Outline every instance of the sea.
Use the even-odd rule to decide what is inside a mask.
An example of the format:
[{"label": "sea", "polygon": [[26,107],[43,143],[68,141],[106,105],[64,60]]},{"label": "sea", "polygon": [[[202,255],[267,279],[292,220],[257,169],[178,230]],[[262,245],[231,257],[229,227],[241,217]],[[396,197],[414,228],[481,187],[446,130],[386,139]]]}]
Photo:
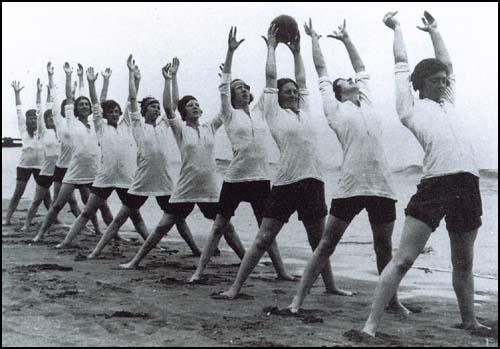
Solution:
[{"label": "sea", "polygon": [[[498,280],[498,169],[482,169],[480,183],[483,206],[483,224],[479,231],[475,246],[474,272],[477,277]],[[348,268],[366,269],[368,264],[374,275],[375,263],[375,255],[373,251],[373,238],[366,212],[362,211],[353,221],[346,232],[332,259],[335,264]],[[441,272],[451,272],[450,243],[444,220],[432,235],[423,253],[417,260],[414,267]],[[416,187],[422,175],[422,167],[415,165],[393,169],[393,174],[398,195],[397,216],[393,236],[393,247],[397,249],[404,221],[404,209],[410,198],[416,192]],[[296,252],[293,256],[288,256],[288,262],[304,266],[311,253],[304,230],[295,213],[280,233],[277,240],[279,245]],[[10,199],[15,187],[16,177],[16,168],[20,155],[21,148],[2,148],[2,198]],[[232,221],[245,246],[249,246],[253,240],[257,231],[257,226],[249,204],[242,202]],[[204,219],[199,210],[196,208],[187,220],[196,240],[203,245],[212,223]],[[326,201],[329,206],[340,171],[339,166],[326,166],[323,170],[325,182]],[[151,197],[141,211],[149,229],[153,229],[163,214]],[[230,160],[217,160],[217,169],[218,178],[221,184]],[[31,200],[35,189],[34,181],[30,180],[22,200]],[[112,211],[117,212],[121,203],[114,192],[109,201]],[[178,175],[180,164],[174,161],[169,166],[171,175],[175,181]],[[123,229],[132,232],[134,227],[128,222]],[[169,234],[167,238],[180,239],[175,231]]]}]

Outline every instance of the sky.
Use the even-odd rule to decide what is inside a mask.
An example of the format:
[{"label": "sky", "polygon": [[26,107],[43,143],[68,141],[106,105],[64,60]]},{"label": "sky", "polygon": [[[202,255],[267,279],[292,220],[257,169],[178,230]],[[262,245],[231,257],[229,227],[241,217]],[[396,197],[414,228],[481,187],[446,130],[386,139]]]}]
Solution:
[{"label": "sky", "polygon": [[[176,55],[181,61],[178,75],[180,95],[189,94],[196,96],[204,111],[204,118],[212,118],[220,109],[218,66],[225,58],[228,31],[232,25],[238,26],[238,38],[246,39],[234,55],[232,76],[244,79],[251,87],[254,96],[259,97],[265,83],[266,46],[260,36],[265,34],[272,19],[281,14],[291,15],[297,20],[302,33],[301,49],[306,69],[307,81],[314,107],[313,116],[318,133],[320,157],[328,164],[341,165],[342,153],[337,138],[324,119],[312,57],[310,38],[303,32],[303,23],[311,17],[316,31],[324,36],[320,41],[331,78],[352,76],[353,72],[346,51],[339,41],[325,38],[346,18],[348,32],[358,49],[372,80],[373,98],[384,120],[385,133],[384,142],[391,167],[398,167],[422,163],[423,151],[411,133],[401,125],[395,111],[393,60],[392,47],[393,33],[381,23],[384,14],[391,10],[399,10],[398,17],[402,25],[411,68],[422,59],[435,56],[429,36],[416,28],[424,10],[429,11],[436,19],[453,61],[457,82],[458,109],[467,116],[468,125],[475,136],[479,167],[484,168],[498,168],[498,3],[209,3],[8,3],[2,2],[2,136],[18,136],[12,80],[19,80],[25,87],[21,94],[25,108],[34,107],[37,76],[47,83],[46,64],[50,60],[56,67],[56,83],[62,89],[64,82],[63,64],[67,60],[74,68],[79,61],[85,68],[91,65],[100,72],[109,66],[113,71],[108,97],[124,103],[127,97],[127,56],[132,53],[142,72],[139,96],[151,95],[161,98],[163,87],[161,68]],[[287,47],[281,44],[277,50],[278,77],[293,77],[293,59]],[[216,157],[230,158],[231,152],[225,132],[219,132],[217,138]],[[272,158],[277,158],[277,150],[273,149]],[[102,81],[100,77],[97,83],[99,91]]]}]

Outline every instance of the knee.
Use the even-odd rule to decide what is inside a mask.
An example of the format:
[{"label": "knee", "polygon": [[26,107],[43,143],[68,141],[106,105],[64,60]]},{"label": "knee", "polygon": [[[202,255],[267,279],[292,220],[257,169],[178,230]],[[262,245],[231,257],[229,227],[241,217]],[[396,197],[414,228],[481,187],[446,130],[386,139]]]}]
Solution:
[{"label": "knee", "polygon": [[94,216],[94,212],[93,212],[90,210],[86,208],[85,208],[82,213],[81,213],[84,218],[88,220],[89,220]]},{"label": "knee", "polygon": [[319,254],[322,256],[328,256],[328,257],[333,254],[335,247],[333,242],[328,240],[322,240],[318,245],[317,249]]},{"label": "knee", "polygon": [[260,251],[264,251],[272,245],[273,240],[270,235],[271,234],[261,233],[263,234],[258,234],[258,235],[255,242],[256,248]]},{"label": "knee", "polygon": [[412,266],[414,262],[414,259],[410,257],[406,256],[399,256],[401,257],[396,256],[394,259],[394,263],[397,271],[399,272],[397,273],[403,274],[407,273]]}]

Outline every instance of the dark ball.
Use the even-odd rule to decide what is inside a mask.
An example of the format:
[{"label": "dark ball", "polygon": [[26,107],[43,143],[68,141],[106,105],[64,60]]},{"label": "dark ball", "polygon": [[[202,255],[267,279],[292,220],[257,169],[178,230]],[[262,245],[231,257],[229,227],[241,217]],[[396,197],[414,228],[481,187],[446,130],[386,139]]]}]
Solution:
[{"label": "dark ball", "polygon": [[286,15],[281,15],[272,20],[271,25],[275,24],[278,26],[277,41],[284,43],[292,41],[295,36],[299,35],[299,30],[298,25],[296,21],[293,17]]}]

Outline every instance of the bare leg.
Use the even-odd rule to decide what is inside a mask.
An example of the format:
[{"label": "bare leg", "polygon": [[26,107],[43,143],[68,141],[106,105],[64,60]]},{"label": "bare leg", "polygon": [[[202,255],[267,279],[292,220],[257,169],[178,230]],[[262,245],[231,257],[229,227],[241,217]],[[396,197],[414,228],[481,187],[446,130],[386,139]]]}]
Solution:
[{"label": "bare leg", "polygon": [[77,203],[74,191],[73,191],[70,196],[68,200],[68,203],[70,207],[70,209],[72,213],[75,217],[76,219],[81,213],[81,212]]},{"label": "bare leg", "polygon": [[275,219],[269,218],[264,218],[260,227],[259,231],[255,240],[251,247],[244,257],[238,272],[236,279],[230,289],[222,294],[224,296],[231,299],[236,297],[241,289],[244,283],[257,264],[264,253],[274,240],[283,226],[283,223]]},{"label": "bare leg", "polygon": [[189,282],[194,282],[200,280],[207,265],[210,259],[213,255],[225,230],[226,230],[230,220],[223,216],[219,214],[215,218],[209,237],[207,244],[203,250],[195,272],[191,277]]},{"label": "bare leg", "polygon": [[109,226],[113,220],[113,216],[111,211],[108,205],[106,200],[102,200],[102,201],[99,205],[99,210],[101,213],[102,218],[106,225]]},{"label": "bare leg", "polygon": [[[389,223],[375,224],[371,224],[374,241],[374,248],[376,255],[378,273],[381,274],[386,266],[392,258],[392,236],[394,225],[394,221]],[[400,303],[396,292],[391,300],[390,300],[388,308],[397,313],[403,315],[408,315],[411,313],[405,306]]]},{"label": "bare leg", "polygon": [[[84,204],[86,204],[88,200],[90,193],[90,189],[86,186],[80,186],[80,189],[79,187],[81,198]],[[103,235],[99,227],[97,216],[95,214],[90,218],[94,229],[95,233],[99,235]]]},{"label": "bare leg", "polygon": [[56,248],[63,248],[67,246],[71,243],[78,233],[79,233],[84,229],[86,224],[95,214],[99,206],[105,201],[96,195],[92,193],[87,201],[83,211],[78,217],[71,227],[70,231],[68,233],[65,238],[61,243],[56,246]]},{"label": "bare leg", "polygon": [[44,199],[47,191],[49,190],[37,184],[36,188],[35,195],[32,203],[28,211],[25,222],[24,226],[21,229],[21,231],[25,231],[29,230],[30,225],[36,214],[40,205]]},{"label": "bare leg", "polygon": [[133,223],[136,230],[143,239],[145,241],[149,235],[147,227],[141,215],[139,210],[135,209],[130,209],[130,218]]},{"label": "bare leg", "polygon": [[16,181],[16,185],[14,193],[10,201],[5,219],[2,224],[4,225],[8,225],[12,224],[11,221],[14,211],[16,210],[20,200],[25,190],[27,183],[26,181]]},{"label": "bare leg", "polygon": [[40,228],[37,235],[33,240],[35,242],[41,241],[44,235],[56,220],[59,213],[62,209],[66,203],[71,194],[74,189],[74,185],[70,184],[63,184],[61,188],[58,196],[56,200],[50,208],[45,219]]},{"label": "bare leg", "polygon": [[243,257],[244,259],[245,249],[242,243],[231,222],[228,222],[225,229],[224,230],[224,238],[227,243],[233,250],[242,261]]},{"label": "bare leg", "polygon": [[51,195],[49,190],[46,190],[46,191],[45,195],[43,199],[44,205],[45,206],[47,210],[49,210],[52,203]]},{"label": "bare leg", "polygon": [[375,336],[376,331],[380,323],[386,307],[396,292],[402,279],[411,267],[421,252],[429,238],[431,233],[431,228],[421,221],[410,216],[407,216],[405,222],[399,248],[395,256],[384,269],[381,275],[375,291],[375,295],[370,314],[361,332],[366,333],[371,336]]},{"label": "bare leg", "polygon": [[468,330],[490,329],[479,323],[476,317],[474,309],[474,290],[473,267],[474,244],[478,231],[477,229],[470,232],[462,233],[449,232],[451,246],[453,270],[452,278],[453,280],[453,287],[455,291],[461,315],[463,327]]},{"label": "bare leg", "polygon": [[152,234],[150,234],[138,252],[130,262],[125,264],[121,264],[120,267],[126,269],[132,269],[137,268],[142,259],[150,252],[177,222],[177,217],[166,213],[164,213],[160,221],[155,229]]},{"label": "bare leg", "polygon": [[104,234],[90,255],[87,256],[88,259],[92,259],[97,257],[102,251],[107,244],[113,237],[117,235],[120,228],[127,220],[131,213],[131,209],[124,205],[123,204],[118,213],[112,222],[107,228]]},{"label": "bare leg", "polygon": [[342,237],[349,224],[346,222],[331,215],[329,215],[327,221],[326,227],[321,239],[306,267],[300,281],[299,287],[289,307],[293,313],[298,312],[302,304],[310,289],[318,277],[324,266],[329,260],[328,258],[333,254],[338,243]]},{"label": "bare leg", "polygon": [[187,243],[191,250],[194,256],[200,256],[201,252],[195,242],[189,227],[184,219],[177,220],[175,224],[179,233],[186,243]]}]

